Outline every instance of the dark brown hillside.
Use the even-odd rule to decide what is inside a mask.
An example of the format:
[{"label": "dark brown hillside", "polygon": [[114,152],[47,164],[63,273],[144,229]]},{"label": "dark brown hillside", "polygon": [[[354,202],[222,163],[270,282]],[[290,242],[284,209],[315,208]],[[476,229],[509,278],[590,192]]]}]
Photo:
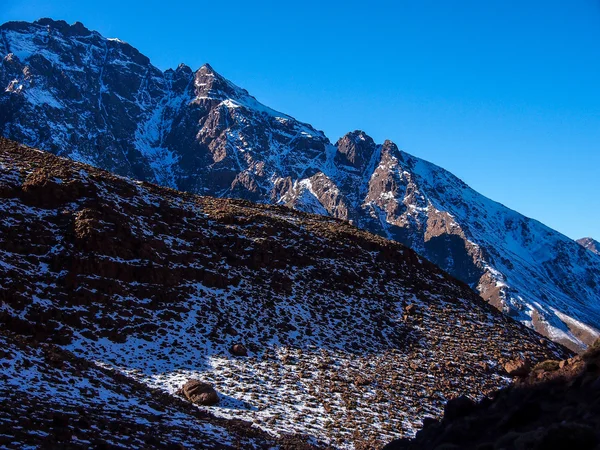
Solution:
[{"label": "dark brown hillside", "polygon": [[[357,229],[344,222],[273,206],[196,196],[129,180],[0,138],[0,291],[2,326],[12,332],[61,346],[80,358],[100,364],[152,388],[174,395],[189,378],[211,382],[222,400],[217,406],[205,408],[218,417],[244,419],[272,433],[298,433],[342,447],[376,445],[401,436],[410,436],[427,416],[439,417],[446,399],[465,394],[475,399],[507,383],[503,363],[524,356],[534,362],[569,356],[567,351],[493,309],[469,289],[405,247]],[[247,356],[233,349],[242,344]]]}]

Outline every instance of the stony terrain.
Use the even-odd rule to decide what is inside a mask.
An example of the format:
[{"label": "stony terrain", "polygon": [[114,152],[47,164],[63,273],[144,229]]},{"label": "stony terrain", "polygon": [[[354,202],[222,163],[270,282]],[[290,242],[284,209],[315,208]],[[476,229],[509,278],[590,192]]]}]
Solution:
[{"label": "stony terrain", "polygon": [[176,450],[185,448],[222,449],[307,449],[325,447],[315,442],[310,443],[298,436],[284,436],[277,439],[242,421],[219,419],[178,398],[148,387],[115,371],[104,368],[88,360],[79,358],[55,345],[37,342],[31,338],[0,330],[0,445],[4,449],[42,448],[97,449],[110,449],[155,448]]},{"label": "stony terrain", "polygon": [[267,107],[205,65],[195,72],[185,65],[162,72],[134,47],[117,39],[107,39],[77,23],[72,25],[44,18],[34,23],[12,22],[0,26],[0,87],[0,132],[3,136],[122,175],[193,193],[280,204],[349,221],[362,228],[405,244],[470,286],[494,306],[545,335],[578,351],[599,337],[600,317],[600,256],[587,251],[560,233],[486,198],[443,169],[404,152],[388,140],[380,146],[361,130],[346,134],[333,145],[321,131]]},{"label": "stony terrain", "polygon": [[[12,380],[4,394],[14,404],[31,391],[40,391],[40,401],[61,401],[43,392],[94,383],[117,385],[108,395],[118,405],[130,388],[142,386],[175,396],[186,380],[196,379],[213,384],[221,400],[216,406],[202,408],[223,419],[243,419],[274,435],[298,434],[342,448],[369,448],[399,437],[413,435],[425,416],[439,417],[446,400],[464,394],[476,399],[509,382],[502,364],[520,356],[536,361],[569,356],[568,351],[497,311],[467,287],[402,245],[358,229],[341,220],[293,211],[285,207],[197,196],[120,177],[0,138],[0,321],[8,347],[14,349],[21,338],[56,345],[87,363],[94,375],[77,375],[78,367],[67,364],[65,377],[40,365],[47,348],[39,344],[3,353],[1,377]],[[156,402],[144,389],[135,396],[132,408],[146,409],[145,417],[157,416],[143,404]],[[79,401],[94,409],[97,389]],[[23,364],[34,367],[27,381],[19,381]],[[202,429],[188,440],[207,439]],[[14,420],[9,411],[4,410],[4,422]],[[177,430],[183,422],[175,424],[158,421]],[[104,381],[118,373],[117,384]],[[183,442],[175,430],[172,441]],[[134,439],[141,439],[146,431],[140,430]]]},{"label": "stony terrain", "polygon": [[456,450],[460,449],[497,450],[503,449],[560,450],[568,449],[589,450],[600,449],[600,339],[585,354],[561,361],[549,360],[538,364],[514,385],[499,391],[477,403],[463,397],[447,403],[443,421],[427,420],[424,428],[418,432],[416,438],[395,441],[385,446],[383,450]]}]

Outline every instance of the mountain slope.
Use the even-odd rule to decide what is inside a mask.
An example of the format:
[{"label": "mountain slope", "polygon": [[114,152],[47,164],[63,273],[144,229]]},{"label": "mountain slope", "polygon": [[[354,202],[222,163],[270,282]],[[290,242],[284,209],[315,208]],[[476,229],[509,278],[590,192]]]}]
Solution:
[{"label": "mountain slope", "polygon": [[403,152],[390,140],[379,146],[361,130],[346,134],[333,145],[322,133],[264,105],[205,65],[195,72],[185,65],[163,72],[151,65],[148,59],[126,43],[104,38],[80,25],[44,19],[34,23],[12,22],[0,26],[0,51],[4,56],[0,71],[0,83],[6,90],[0,97],[0,130],[4,136],[123,175],[194,193],[287,205],[296,209],[347,220],[364,229],[404,243],[480,293],[484,299],[515,318],[577,351],[599,337],[600,317],[600,258],[561,234],[480,195],[444,169]]},{"label": "mountain slope", "polygon": [[[269,432],[303,434],[343,448],[388,441],[396,437],[412,435],[425,416],[439,416],[446,399],[465,393],[476,398],[508,382],[502,363],[523,356],[535,361],[568,355],[567,351],[491,307],[471,290],[406,247],[357,229],[344,221],[292,211],[288,208],[195,196],[123,178],[0,138],[0,319],[5,330],[61,346],[76,356],[172,395],[190,377],[212,382],[221,397],[221,404],[208,409],[220,418],[242,418]],[[233,356],[233,344],[244,344],[248,357]],[[15,368],[9,362],[0,373],[10,379]],[[32,379],[30,389],[40,381]]]},{"label": "mountain slope", "polygon": [[[545,335],[574,349],[588,345],[598,338],[598,331],[584,324],[600,325],[600,259],[584,250],[573,241],[551,229],[479,194],[448,172],[432,164],[398,151],[390,158],[392,167],[385,175],[372,177],[395,185],[392,191],[398,193],[392,197],[377,189],[366,207],[385,211],[385,218],[379,231],[412,247],[449,272],[471,285],[490,303]],[[365,228],[374,230],[365,222]],[[381,214],[372,210],[371,215]]]},{"label": "mountain slope", "polygon": [[175,397],[157,391],[122,375],[75,356],[54,345],[41,343],[0,329],[0,371],[3,383],[0,387],[0,418],[1,422],[0,446],[5,449],[40,448],[112,448],[179,449],[183,448],[226,449],[242,448],[255,449],[281,449],[316,448],[296,437],[274,438],[247,423],[216,418]]}]

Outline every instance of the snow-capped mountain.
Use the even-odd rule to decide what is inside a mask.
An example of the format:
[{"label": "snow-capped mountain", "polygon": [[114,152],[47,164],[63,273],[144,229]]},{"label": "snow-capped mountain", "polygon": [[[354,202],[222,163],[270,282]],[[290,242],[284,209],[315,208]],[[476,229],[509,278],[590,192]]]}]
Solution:
[{"label": "snow-capped mountain", "polygon": [[582,238],[577,240],[576,242],[583,246],[585,248],[591,251],[596,254],[600,255],[600,242],[597,241],[592,238],[588,237],[584,238]]},{"label": "snow-capped mountain", "polygon": [[[22,448],[45,442],[47,448],[101,448],[97,440],[126,448],[263,448],[299,450],[298,441],[317,446],[319,440],[334,448],[378,448],[390,439],[413,435],[426,416],[440,417],[446,399],[463,395],[478,398],[510,382],[503,363],[522,357],[534,362],[570,356],[570,352],[493,308],[466,286],[406,247],[332,218],[298,212],[286,207],[192,195],[125,178],[0,138],[0,399],[1,447]],[[211,383],[221,400],[216,406],[186,407],[176,392],[189,378]]]},{"label": "snow-capped mountain", "polygon": [[0,82],[5,89],[0,98],[0,131],[6,137],[123,175],[194,193],[287,205],[300,210],[338,218],[408,245],[480,293],[485,300],[549,337],[574,349],[581,349],[600,335],[600,257],[559,233],[481,195],[444,169],[403,152],[390,140],[378,145],[362,131],[351,132],[333,144],[321,132],[286,115],[270,109],[205,65],[195,72],[185,65],[162,72],[132,46],[118,40],[105,38],[81,25],[43,19],[34,23],[12,22],[0,26],[0,51],[3,55]]}]

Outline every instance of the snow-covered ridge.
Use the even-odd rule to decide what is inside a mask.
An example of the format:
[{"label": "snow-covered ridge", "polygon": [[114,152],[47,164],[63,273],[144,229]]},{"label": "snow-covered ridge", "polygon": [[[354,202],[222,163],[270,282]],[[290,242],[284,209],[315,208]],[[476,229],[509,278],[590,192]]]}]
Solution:
[{"label": "snow-covered ridge", "polygon": [[[546,335],[551,335],[574,349],[581,349],[594,340],[600,327],[600,256],[585,250],[558,232],[486,198],[443,169],[405,153],[389,140],[379,146],[362,131],[351,132],[332,145],[328,138],[309,125],[264,106],[243,89],[231,83],[207,64],[195,71],[184,65],[162,72],[132,46],[106,38],[80,25],[46,19],[34,23],[12,22],[0,26],[0,87],[0,130],[3,136],[127,176],[198,194],[249,199],[258,202],[283,204],[304,211],[326,214],[406,244],[479,292],[490,303]],[[563,320],[554,310],[570,318]]]}]

